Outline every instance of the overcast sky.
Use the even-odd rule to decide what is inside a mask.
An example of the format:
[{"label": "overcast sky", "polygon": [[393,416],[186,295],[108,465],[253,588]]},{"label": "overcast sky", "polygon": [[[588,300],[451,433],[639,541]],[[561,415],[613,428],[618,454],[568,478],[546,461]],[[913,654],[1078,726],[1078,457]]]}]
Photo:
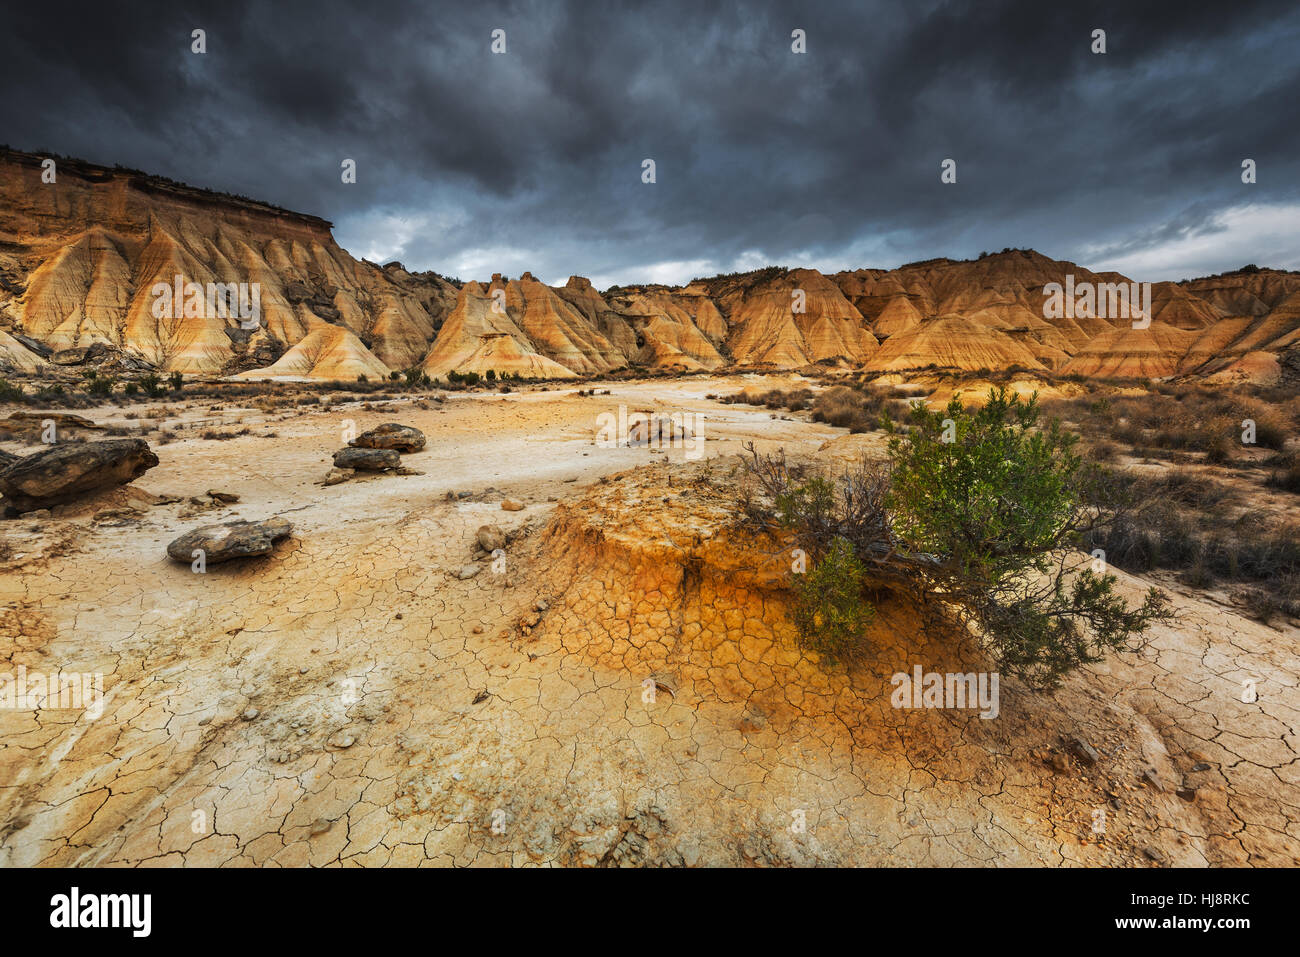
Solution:
[{"label": "overcast sky", "polygon": [[[901,2],[487,2],[131,3],[9,4],[0,34],[0,142],[137,168],[325,217],[352,255],[470,279],[528,271],[553,284],[578,273],[597,283],[670,282],[772,264],[838,270],[1021,247],[1144,280],[1179,279],[1255,264],[1300,269],[1300,3],[1239,0],[1198,10],[1189,3]],[[356,160],[356,184],[341,183],[341,161]],[[1257,183],[1242,184],[1242,160],[1257,162]],[[939,179],[944,159],[956,160],[956,184]],[[191,52],[195,28],[206,30],[206,54]],[[1090,52],[1097,28],[1106,30],[1106,54]],[[795,29],[806,31],[806,54],[791,52]],[[655,160],[656,183],[641,182],[646,158]],[[496,29],[505,30],[506,53],[490,50]]]}]

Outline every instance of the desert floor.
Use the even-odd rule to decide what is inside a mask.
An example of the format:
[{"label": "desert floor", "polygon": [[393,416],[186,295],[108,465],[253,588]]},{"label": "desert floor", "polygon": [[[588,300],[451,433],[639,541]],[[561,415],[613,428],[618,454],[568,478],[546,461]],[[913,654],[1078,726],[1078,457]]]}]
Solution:
[{"label": "desert floor", "polygon": [[[602,478],[631,471],[640,480],[698,466],[679,449],[603,448],[594,443],[598,415],[633,409],[705,412],[703,458],[734,457],[744,440],[823,457],[879,442],[792,415],[708,400],[747,385],[743,377],[595,383],[610,394],[578,396],[578,386],[503,394],[455,393],[426,409],[405,400],[272,410],[191,402],[181,420],[249,426],[251,434],[223,441],[200,439],[201,427],[178,428],[179,440],[155,447],[161,464],[123,490],[0,527],[14,554],[0,571],[0,670],[103,673],[106,701],[97,720],[78,710],[0,711],[0,865],[505,865],[544,864],[1175,865],[1300,865],[1300,633],[1247,620],[1213,596],[1172,586],[1179,617],[1145,648],[1075,674],[1052,696],[1003,686],[1001,718],[881,712],[869,733],[826,708],[765,720],[762,710],[685,685],[646,701],[636,667],[611,667],[519,623],[537,623],[559,599],[537,540],[554,510],[603,493]],[[293,522],[294,535],[269,557],[193,571],[165,557],[167,542],[201,523],[274,515]],[[328,487],[320,484],[349,424],[359,431],[389,420],[417,426],[429,437],[426,450],[402,458],[418,475],[375,475]],[[502,568],[462,578],[482,524],[515,532]],[[239,503],[196,511],[187,500],[213,489],[239,494]],[[1097,762],[1080,761],[1068,743],[1077,735],[1097,750]],[[99,422],[127,424],[118,408],[84,413]],[[1242,701],[1244,682],[1255,681],[1257,700]],[[1122,575],[1134,595],[1147,583]]]}]

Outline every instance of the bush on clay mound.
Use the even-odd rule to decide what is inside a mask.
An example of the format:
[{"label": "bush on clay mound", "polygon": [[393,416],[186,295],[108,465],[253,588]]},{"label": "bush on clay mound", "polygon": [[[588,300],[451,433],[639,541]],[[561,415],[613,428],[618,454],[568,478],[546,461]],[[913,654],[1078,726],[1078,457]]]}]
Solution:
[{"label": "bush on clay mound", "polygon": [[801,576],[796,585],[797,596],[793,617],[805,647],[822,654],[830,663],[858,658],[864,649],[858,639],[874,617],[874,608],[862,598],[862,586],[867,570],[846,539],[837,538],[824,558],[806,574]]},{"label": "bush on clay mound", "polygon": [[751,522],[789,528],[813,564],[797,588],[795,623],[804,646],[839,661],[860,657],[863,628],[870,619],[869,588],[892,586],[927,604],[945,606],[977,631],[999,670],[1040,689],[1054,688],[1071,669],[1129,645],[1154,623],[1170,618],[1166,596],[1153,587],[1135,609],[1114,592],[1115,576],[1068,568],[1068,557],[1086,532],[1114,517],[1096,506],[1095,488],[1107,475],[1075,452],[1077,437],[1061,429],[1057,419],[1040,426],[1039,404],[995,388],[983,408],[967,409],[956,395],[942,412],[915,405],[905,426],[886,419],[889,463],[864,462],[832,481],[786,461],[783,453],[761,456],[748,446],[747,466],[762,494],[742,493],[742,509]]}]

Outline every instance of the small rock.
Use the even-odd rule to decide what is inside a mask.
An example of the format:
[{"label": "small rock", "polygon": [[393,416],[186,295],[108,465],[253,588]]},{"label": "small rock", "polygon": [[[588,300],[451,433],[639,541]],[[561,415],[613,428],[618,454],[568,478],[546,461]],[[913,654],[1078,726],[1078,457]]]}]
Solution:
[{"label": "small rock", "polygon": [[253,707],[249,707],[241,714],[244,721],[251,721],[257,718],[260,714],[259,709]]},{"label": "small rock", "polygon": [[1143,848],[1142,853],[1150,860],[1157,863],[1163,863],[1168,859],[1163,851],[1156,847],[1152,846],[1147,846]]},{"label": "small rock", "polygon": [[332,826],[333,822],[323,819],[318,819],[310,826],[310,833],[312,837],[327,832]]},{"label": "small rock", "polygon": [[1064,754],[1057,752],[1053,752],[1048,761],[1054,772],[1059,773],[1066,773],[1069,769],[1069,764],[1068,760]]},{"label": "small rock", "polygon": [[95,522],[123,522],[138,518],[141,514],[140,510],[128,506],[126,507],[101,509],[94,514],[93,518]]},{"label": "small rock", "polygon": [[479,704],[486,700],[491,695],[485,689],[476,695],[472,702],[473,706]]},{"label": "small rock", "polygon": [[492,524],[480,526],[477,532],[477,540],[479,545],[485,552],[490,553],[496,549],[506,547],[506,537],[504,532],[499,526]]},{"label": "small rock", "polygon": [[1211,769],[1211,764],[1204,762],[1198,762],[1192,766],[1191,771],[1196,772],[1203,772]]},{"label": "small rock", "polygon": [[356,471],[352,469],[347,469],[331,468],[320,484],[327,487],[343,483],[354,477]]},{"label": "small rock", "polygon": [[1073,754],[1083,763],[1088,766],[1094,766],[1100,759],[1100,755],[1083,737],[1075,736],[1069,740],[1069,746]]},{"label": "small rock", "polygon": [[1164,792],[1164,788],[1160,781],[1154,768],[1148,768],[1143,771],[1142,775],[1143,783],[1153,788],[1159,792]]},{"label": "small rock", "polygon": [[226,504],[231,504],[239,502],[240,498],[238,494],[209,489],[206,494],[214,500]]},{"label": "small rock", "polygon": [[1196,788],[1188,786],[1184,786],[1176,790],[1177,796],[1187,802],[1193,802],[1196,797]]},{"label": "small rock", "polygon": [[508,511],[519,511],[524,510],[525,506],[524,504],[516,500],[507,498],[501,502],[501,509]]},{"label": "small rock", "polygon": [[461,567],[458,573],[459,580],[467,580],[473,578],[481,572],[482,566],[478,565],[468,564]]}]

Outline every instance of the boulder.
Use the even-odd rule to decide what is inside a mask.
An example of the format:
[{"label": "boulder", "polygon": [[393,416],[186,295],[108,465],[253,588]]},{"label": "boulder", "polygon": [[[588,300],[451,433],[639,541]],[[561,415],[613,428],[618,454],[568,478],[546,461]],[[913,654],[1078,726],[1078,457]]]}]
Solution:
[{"label": "boulder", "polygon": [[4,505],[7,512],[27,512],[74,499],[88,491],[129,483],[159,463],[144,438],[122,438],[80,443],[61,443],[31,455],[24,456],[0,470],[0,492],[4,497]]},{"label": "boulder", "polygon": [[202,550],[206,564],[215,564],[239,558],[268,554],[277,542],[289,536],[292,530],[291,524],[282,518],[274,517],[261,522],[235,521],[199,527],[188,532],[171,542],[167,547],[168,557],[188,565],[193,559],[194,550]]},{"label": "boulder", "polygon": [[393,449],[403,453],[419,452],[426,446],[426,438],[420,430],[396,423],[385,423],[358,436],[348,444],[353,447],[375,449]]},{"label": "boulder", "polygon": [[628,447],[650,446],[657,448],[667,445],[676,445],[694,437],[693,433],[678,420],[669,415],[658,415],[647,413],[638,413],[629,417],[628,434]]},{"label": "boulder", "polygon": [[334,453],[333,462],[335,468],[372,471],[382,471],[400,467],[400,457],[398,451],[390,449],[360,448],[349,447]]}]

